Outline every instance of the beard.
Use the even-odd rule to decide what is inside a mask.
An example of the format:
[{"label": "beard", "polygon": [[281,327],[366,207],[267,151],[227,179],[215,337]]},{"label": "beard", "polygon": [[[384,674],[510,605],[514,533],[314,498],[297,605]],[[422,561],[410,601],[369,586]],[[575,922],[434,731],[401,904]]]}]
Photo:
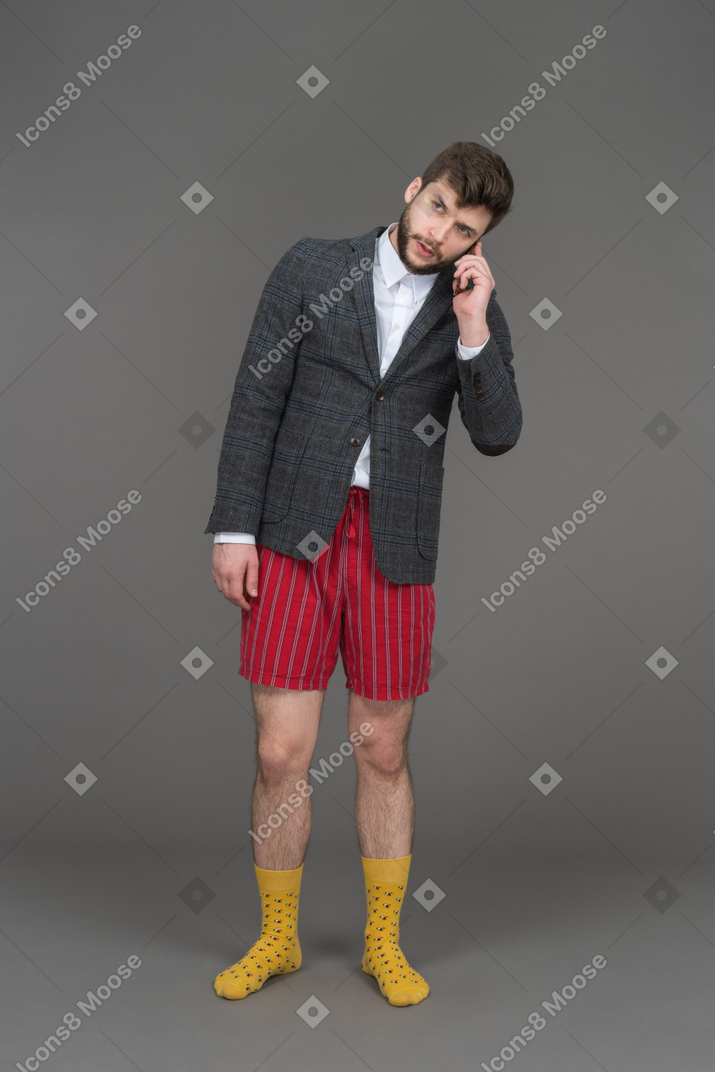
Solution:
[{"label": "beard", "polygon": [[[426,236],[420,234],[414,229],[412,219],[412,205],[407,204],[401,215],[396,230],[396,238],[398,254],[404,265],[414,275],[432,275],[456,264],[456,260],[468,251],[470,245],[456,257],[452,259],[446,259],[441,256],[439,249],[434,243],[426,240]],[[411,239],[417,240],[433,251],[434,256],[428,260],[422,260],[415,262],[408,252],[409,243]]]}]

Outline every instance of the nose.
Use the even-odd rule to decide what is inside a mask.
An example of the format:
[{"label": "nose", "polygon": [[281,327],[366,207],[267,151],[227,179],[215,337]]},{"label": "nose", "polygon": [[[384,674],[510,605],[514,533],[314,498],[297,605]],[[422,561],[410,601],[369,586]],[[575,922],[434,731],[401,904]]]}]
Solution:
[{"label": "nose", "polygon": [[441,245],[446,241],[451,227],[452,227],[452,221],[443,219],[441,228],[438,223],[435,227],[431,228],[430,236],[436,245]]}]

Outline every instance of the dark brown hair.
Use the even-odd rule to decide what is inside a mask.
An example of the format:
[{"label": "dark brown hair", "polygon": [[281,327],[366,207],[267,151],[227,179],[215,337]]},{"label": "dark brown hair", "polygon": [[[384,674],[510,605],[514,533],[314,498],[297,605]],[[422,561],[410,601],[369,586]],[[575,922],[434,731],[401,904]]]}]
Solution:
[{"label": "dark brown hair", "polygon": [[433,159],[422,176],[422,189],[430,182],[443,180],[455,191],[458,209],[484,206],[493,215],[484,233],[486,234],[497,226],[511,210],[511,203],[514,191],[513,177],[502,157],[481,144],[472,142],[454,142]]}]

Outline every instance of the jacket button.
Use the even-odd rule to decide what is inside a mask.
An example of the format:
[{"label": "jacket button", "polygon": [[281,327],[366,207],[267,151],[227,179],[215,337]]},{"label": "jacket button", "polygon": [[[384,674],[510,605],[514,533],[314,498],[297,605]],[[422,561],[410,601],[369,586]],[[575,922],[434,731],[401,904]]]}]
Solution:
[{"label": "jacket button", "polygon": [[382,391],[378,391],[374,396],[377,401],[382,401],[385,397],[383,392]]},{"label": "jacket button", "polygon": [[351,445],[355,446],[360,444],[360,439],[356,437],[352,437],[350,441]]}]

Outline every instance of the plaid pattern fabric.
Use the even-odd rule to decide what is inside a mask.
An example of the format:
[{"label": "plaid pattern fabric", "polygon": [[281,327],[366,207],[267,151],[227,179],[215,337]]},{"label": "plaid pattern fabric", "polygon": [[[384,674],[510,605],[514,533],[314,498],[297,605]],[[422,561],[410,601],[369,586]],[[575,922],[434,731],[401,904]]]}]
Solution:
[{"label": "plaid pattern fabric", "polygon": [[522,411],[515,380],[509,330],[493,289],[487,309],[490,340],[477,356],[467,361],[457,357],[458,323],[452,308],[452,267],[442,271],[408,329],[384,379],[380,377],[372,273],[376,238],[387,228],[381,226],[353,239],[300,239],[281,258],[264,286],[237,375],[219,458],[216,498],[205,532],[238,531],[253,533],[258,543],[296,558],[309,558],[330,540],[347,502],[356,459],[370,434],[370,527],[377,566],[394,583],[432,584],[436,571],[446,432],[456,390],[460,416],[477,451],[496,456],[515,445],[522,429]]}]

